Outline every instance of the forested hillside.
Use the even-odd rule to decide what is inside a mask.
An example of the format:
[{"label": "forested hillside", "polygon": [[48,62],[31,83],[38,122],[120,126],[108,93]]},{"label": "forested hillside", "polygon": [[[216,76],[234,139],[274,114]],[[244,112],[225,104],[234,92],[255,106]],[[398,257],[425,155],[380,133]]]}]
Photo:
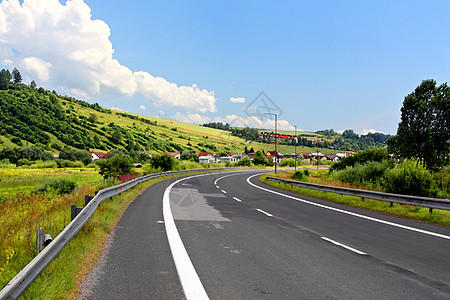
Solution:
[{"label": "forested hillside", "polygon": [[0,148],[28,145],[36,145],[43,149],[57,153],[67,145],[79,149],[108,151],[112,149],[143,150],[158,153],[169,151],[180,151],[184,150],[217,152],[222,151],[236,152],[243,151],[246,144],[241,138],[231,136],[228,132],[165,119],[144,116],[103,108],[96,103],[92,104],[39,88],[18,83],[10,85],[0,92]]}]

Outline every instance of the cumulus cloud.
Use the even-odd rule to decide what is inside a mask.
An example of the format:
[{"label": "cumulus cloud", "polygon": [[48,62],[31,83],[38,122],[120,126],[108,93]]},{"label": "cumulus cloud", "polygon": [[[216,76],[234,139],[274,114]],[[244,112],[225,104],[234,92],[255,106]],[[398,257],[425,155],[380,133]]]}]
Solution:
[{"label": "cumulus cloud", "polygon": [[235,103],[243,103],[245,102],[245,98],[241,97],[235,98],[236,97],[231,97],[230,100],[230,102]]},{"label": "cumulus cloud", "polygon": [[22,5],[18,0],[3,0],[0,5],[0,61],[9,68],[18,67],[25,79],[29,80],[34,79],[41,85],[84,98],[122,96],[133,96],[138,93],[153,101],[159,106],[167,106],[180,107],[190,110],[202,112],[216,112],[214,92],[199,88],[194,84],[190,86],[179,86],[164,79],[142,71],[132,71],[113,57],[114,50],[110,39],[110,28],[104,21],[92,19],[90,7],[82,0],[68,0],[64,6],[57,0],[24,0]]},{"label": "cumulus cloud", "polygon": [[[274,129],[275,124],[274,120],[267,119],[263,121],[255,116],[250,116],[245,118],[234,115],[227,115],[225,118],[221,117],[216,117],[213,122],[229,123],[233,127],[249,127],[263,129],[267,129],[269,130]],[[277,120],[277,129],[282,130],[293,130],[295,127],[286,120]],[[296,129],[299,131],[304,131],[301,129]]]},{"label": "cumulus cloud", "polygon": [[209,122],[210,118],[207,116],[203,116],[197,113],[191,114],[183,114],[179,112],[178,112],[174,115],[174,119],[183,122],[188,123],[199,124],[203,124]]},{"label": "cumulus cloud", "polygon": [[373,129],[363,129],[362,133],[360,134],[365,135],[367,135],[369,133],[381,133],[385,134],[386,133]]},{"label": "cumulus cloud", "polygon": [[147,108],[143,105],[140,105],[139,109],[145,111],[146,109]]}]

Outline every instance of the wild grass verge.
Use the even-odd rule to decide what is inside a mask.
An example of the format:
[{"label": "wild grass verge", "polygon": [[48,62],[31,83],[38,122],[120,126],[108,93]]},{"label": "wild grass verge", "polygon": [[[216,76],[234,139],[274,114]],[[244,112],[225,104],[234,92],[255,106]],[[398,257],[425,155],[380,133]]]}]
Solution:
[{"label": "wild grass verge", "polygon": [[[263,183],[280,189],[294,192],[303,195],[347,205],[384,213],[407,218],[418,220],[429,223],[446,226],[450,226],[450,212],[448,211],[434,209],[432,213],[429,213],[429,209],[416,206],[394,204],[391,208],[389,202],[367,199],[362,202],[361,198],[356,197],[324,192],[310,189],[287,185],[270,181],[265,178],[268,176],[276,176],[276,174],[271,173],[262,175],[260,179]],[[279,177],[292,180],[292,178],[288,178],[286,172],[282,172]]]}]

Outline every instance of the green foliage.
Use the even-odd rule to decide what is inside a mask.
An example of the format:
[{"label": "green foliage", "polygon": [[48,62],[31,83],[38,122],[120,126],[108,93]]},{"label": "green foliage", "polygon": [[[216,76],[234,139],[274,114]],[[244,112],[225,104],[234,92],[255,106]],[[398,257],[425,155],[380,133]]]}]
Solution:
[{"label": "green foliage", "polygon": [[384,191],[390,193],[429,197],[437,197],[437,190],[434,184],[432,174],[425,168],[423,163],[417,159],[405,159],[393,168],[386,171],[383,178]]},{"label": "green foliage", "polygon": [[307,181],[310,174],[308,169],[303,169],[305,170],[301,170],[295,171],[292,177],[293,177],[293,179],[301,181]]},{"label": "green foliage", "polygon": [[68,147],[66,147],[60,152],[59,157],[61,159],[73,161],[79,161],[83,162],[84,166],[92,162],[92,157],[90,153],[89,152],[85,150],[81,150],[71,149]]},{"label": "green foliage", "polygon": [[424,80],[413,92],[405,97],[401,111],[401,121],[399,124],[396,137],[389,139],[387,143],[390,151],[403,158],[417,158],[423,161],[426,167],[430,170],[438,170],[447,164],[449,160],[450,138],[450,89],[446,83],[438,87],[435,80]]},{"label": "green foliage", "polygon": [[15,84],[21,83],[22,81],[22,77],[18,69],[16,68],[15,67],[12,73],[12,77],[14,85]]},{"label": "green foliage", "polygon": [[288,166],[290,167],[294,167],[296,166],[296,162],[294,158],[285,158],[287,159],[282,159],[279,165],[280,167],[284,167]]},{"label": "green foliage", "polygon": [[9,86],[11,78],[11,74],[9,71],[9,70],[2,69],[0,72],[0,90],[7,90]]},{"label": "green foliage", "polygon": [[334,179],[353,184],[358,185],[364,185],[368,187],[374,187],[381,188],[382,179],[386,171],[387,170],[395,166],[395,161],[391,159],[386,159],[380,162],[378,161],[369,161],[362,163],[357,163],[353,166],[348,166],[344,169],[340,170],[335,170],[330,173],[330,177]]},{"label": "green foliage", "polygon": [[159,169],[163,171],[169,171],[173,169],[175,164],[174,159],[169,155],[165,154],[163,155],[158,155],[153,157],[150,162],[151,166],[155,169]]},{"label": "green foliage", "polygon": [[100,175],[102,175],[104,179],[113,178],[117,178],[118,176],[125,175],[131,173],[133,166],[133,160],[128,156],[122,156],[117,154],[112,157],[108,159],[96,160],[100,170],[99,171]]},{"label": "green foliage", "polygon": [[247,156],[242,157],[237,163],[237,166],[251,166],[252,163],[250,158]]},{"label": "green foliage", "polygon": [[92,123],[96,123],[98,122],[98,118],[96,114],[91,113],[88,118],[87,120]]},{"label": "green foliage", "polygon": [[33,192],[36,194],[40,194],[55,193],[59,195],[72,193],[76,186],[76,184],[74,181],[67,179],[57,179],[46,183],[39,187]]},{"label": "green foliage", "polygon": [[330,169],[330,173],[335,170],[342,170],[350,166],[354,166],[357,164],[363,164],[370,161],[375,161],[380,162],[384,160],[389,158],[389,155],[386,149],[380,148],[372,148],[358,152],[354,155],[342,159],[338,162],[333,165]]},{"label": "green foliage", "polygon": [[268,164],[268,160],[267,159],[263,154],[262,150],[258,149],[260,150],[257,150],[253,158],[253,163],[256,165],[266,165]]}]

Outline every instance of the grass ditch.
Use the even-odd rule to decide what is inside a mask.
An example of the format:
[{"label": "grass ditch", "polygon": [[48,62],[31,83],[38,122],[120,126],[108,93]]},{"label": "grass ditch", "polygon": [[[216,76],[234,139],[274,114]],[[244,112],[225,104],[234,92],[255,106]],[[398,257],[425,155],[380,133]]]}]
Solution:
[{"label": "grass ditch", "polygon": [[[392,207],[391,207],[389,202],[367,199],[362,200],[358,197],[343,195],[304,188],[270,181],[265,178],[269,176],[278,177],[285,179],[293,180],[291,176],[291,172],[281,172],[277,174],[272,173],[261,175],[260,181],[270,186],[304,195],[337,203],[365,209],[384,213],[396,216],[417,220],[433,224],[445,226],[450,226],[450,211],[434,209],[432,213],[429,213],[429,209],[417,206],[398,204],[394,203]],[[318,179],[321,175],[319,174],[313,174],[310,182],[322,184]],[[350,187],[347,183],[339,186]]]}]

